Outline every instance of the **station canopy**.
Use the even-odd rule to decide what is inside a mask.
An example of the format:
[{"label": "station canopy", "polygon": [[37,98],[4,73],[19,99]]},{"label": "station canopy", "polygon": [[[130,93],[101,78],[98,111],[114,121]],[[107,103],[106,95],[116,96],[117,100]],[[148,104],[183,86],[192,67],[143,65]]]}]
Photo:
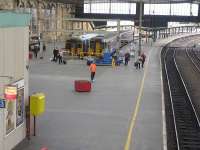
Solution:
[{"label": "station canopy", "polygon": [[[59,2],[69,4],[80,4],[92,2],[100,3],[111,2],[113,3],[118,2],[140,2],[140,0],[54,0],[52,1]],[[200,0],[142,0],[142,2],[147,3],[192,3],[190,2],[195,3],[199,3],[200,5]]]}]

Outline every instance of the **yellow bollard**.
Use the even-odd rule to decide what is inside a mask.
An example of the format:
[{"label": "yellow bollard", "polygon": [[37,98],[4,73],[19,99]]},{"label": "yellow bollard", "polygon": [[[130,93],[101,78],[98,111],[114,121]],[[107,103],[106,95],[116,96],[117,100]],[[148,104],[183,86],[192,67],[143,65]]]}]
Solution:
[{"label": "yellow bollard", "polygon": [[115,68],[116,67],[115,60],[116,59],[112,58],[112,67]]}]

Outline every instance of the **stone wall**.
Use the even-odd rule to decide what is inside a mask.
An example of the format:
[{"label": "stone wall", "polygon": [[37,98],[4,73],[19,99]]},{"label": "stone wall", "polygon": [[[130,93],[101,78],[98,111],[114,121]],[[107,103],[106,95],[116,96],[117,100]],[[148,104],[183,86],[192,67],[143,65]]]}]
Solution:
[{"label": "stone wall", "polygon": [[86,22],[82,24],[82,22],[77,22],[65,21],[64,18],[74,18],[75,14],[75,6],[71,4],[54,3],[46,0],[0,0],[0,9],[5,10],[14,10],[18,12],[27,12],[32,14],[32,19],[30,28],[31,30],[31,35],[38,35],[42,32],[43,39],[48,41],[57,40],[65,40],[68,36],[72,34],[68,30],[76,29],[88,31],[91,31],[92,29],[89,23]]}]

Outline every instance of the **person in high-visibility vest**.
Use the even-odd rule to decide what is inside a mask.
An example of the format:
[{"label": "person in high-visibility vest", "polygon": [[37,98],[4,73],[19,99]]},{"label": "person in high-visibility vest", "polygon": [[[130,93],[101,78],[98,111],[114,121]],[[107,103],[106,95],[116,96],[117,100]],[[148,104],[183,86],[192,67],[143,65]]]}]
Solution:
[{"label": "person in high-visibility vest", "polygon": [[94,60],[90,65],[89,69],[91,73],[91,82],[95,81],[94,80],[94,79],[96,72],[96,63],[95,65]]}]

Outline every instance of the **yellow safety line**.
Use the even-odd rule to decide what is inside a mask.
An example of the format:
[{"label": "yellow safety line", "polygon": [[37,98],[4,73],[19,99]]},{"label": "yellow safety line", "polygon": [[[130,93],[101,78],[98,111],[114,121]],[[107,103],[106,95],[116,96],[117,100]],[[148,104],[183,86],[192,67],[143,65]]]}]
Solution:
[{"label": "yellow safety line", "polygon": [[[124,150],[130,150],[131,142],[132,138],[133,128],[135,127],[136,121],[137,116],[139,111],[141,99],[143,93],[144,87],[144,83],[146,76],[148,68],[149,62],[149,58],[148,56],[148,60],[145,68],[143,77],[142,79],[140,88],[138,97],[137,98],[135,109],[132,116],[131,122],[129,127],[128,134],[124,148]],[[150,56],[150,53],[149,54]]]}]

